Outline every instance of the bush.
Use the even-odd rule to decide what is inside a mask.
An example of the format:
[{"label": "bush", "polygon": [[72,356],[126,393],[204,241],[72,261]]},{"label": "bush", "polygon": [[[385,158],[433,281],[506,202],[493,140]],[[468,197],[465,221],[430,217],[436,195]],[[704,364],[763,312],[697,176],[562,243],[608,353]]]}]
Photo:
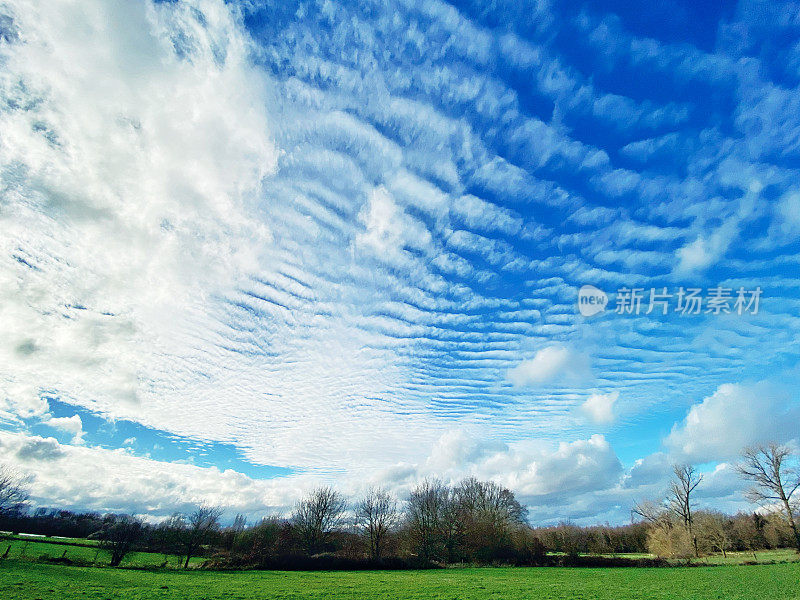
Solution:
[{"label": "bush", "polygon": [[377,560],[363,558],[359,559],[349,558],[327,553],[310,556],[303,554],[281,555],[262,557],[256,562],[249,561],[245,558],[238,556],[217,557],[203,566],[213,569],[254,569],[296,571],[324,571],[379,570],[396,570],[430,568],[439,568],[436,564],[423,561],[415,557],[409,558],[393,557]]},{"label": "bush", "polygon": [[665,526],[663,527],[654,527],[647,533],[647,544],[649,552],[661,558],[668,558],[689,559],[694,556],[694,548],[690,537],[685,529],[679,526]]}]

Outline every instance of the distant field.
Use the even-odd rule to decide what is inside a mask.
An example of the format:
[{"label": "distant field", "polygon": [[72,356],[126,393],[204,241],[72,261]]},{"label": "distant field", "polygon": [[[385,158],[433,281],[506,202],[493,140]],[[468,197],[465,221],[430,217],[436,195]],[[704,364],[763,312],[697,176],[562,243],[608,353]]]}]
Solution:
[{"label": "distant field", "polygon": [[719,554],[701,557],[695,561],[702,564],[721,565],[726,565],[756,562],[760,563],[767,562],[777,562],[796,561],[800,560],[800,556],[794,549],[780,549],[778,550],[756,551],[755,555],[751,552],[728,552],[726,558]]},{"label": "distant field", "polygon": [[268,572],[149,571],[122,569],[74,567],[8,560],[0,562],[0,597],[18,600],[57,600],[79,598],[90,600],[240,600],[263,599],[309,600],[336,599],[365,600],[391,599],[416,600],[607,600],[800,600],[800,563],[747,566],[711,566],[690,568],[620,569],[548,568],[471,568],[424,571],[368,572]]},{"label": "distant field", "polygon": [[[704,556],[692,560],[693,563],[703,565],[737,565],[754,563],[791,562],[800,561],[800,555],[793,549],[779,549],[775,550],[759,550],[755,552],[728,552],[725,557],[721,553]],[[610,557],[641,558],[655,558],[655,555],[649,554],[604,554],[600,556]],[[674,563],[682,565],[684,561],[675,560]]]},{"label": "distant field", "polygon": [[18,534],[11,534],[8,532],[0,532],[0,541],[7,539],[24,540],[32,541],[36,540],[43,541],[50,543],[78,544],[85,545],[96,545],[98,544],[97,540],[94,540],[82,538],[74,538],[55,536],[48,536],[33,534],[22,533]]},{"label": "distant field", "polygon": [[[108,552],[97,547],[97,542],[93,540],[57,538],[46,538],[19,536],[15,536],[10,539],[0,539],[0,557],[10,545],[9,559],[18,559],[37,560],[43,557],[54,558],[64,557],[74,562],[83,563],[95,563],[99,565],[107,565],[111,559]],[[164,554],[140,552],[134,552],[126,556],[121,566],[126,567],[157,567],[163,564],[165,559]],[[168,567],[179,568],[182,564],[180,556],[167,556]],[[193,558],[189,565],[197,565],[203,562],[204,558]]]}]

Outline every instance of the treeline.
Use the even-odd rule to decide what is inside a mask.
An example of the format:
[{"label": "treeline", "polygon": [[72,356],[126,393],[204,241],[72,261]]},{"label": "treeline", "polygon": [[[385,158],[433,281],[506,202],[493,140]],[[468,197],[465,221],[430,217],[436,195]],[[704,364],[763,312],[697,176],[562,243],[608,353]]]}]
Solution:
[{"label": "treeline", "polygon": [[[332,561],[332,557],[353,562],[378,557],[386,567],[412,562],[415,554],[412,534],[403,523],[387,529],[381,541],[380,531],[359,530],[345,521],[341,528],[332,530],[316,555],[308,552],[293,518],[267,517],[250,525],[241,515],[229,526],[211,525],[204,534],[189,527],[189,523],[202,523],[202,516],[194,511],[186,515],[176,515],[156,525],[138,525],[130,549],[162,554],[185,557],[189,533],[198,539],[197,548],[188,547],[191,554],[224,565],[285,568]],[[453,547],[458,551],[453,557],[469,562],[509,562],[525,564],[526,554],[519,551],[520,543],[527,541],[531,548],[526,555],[530,564],[542,564],[545,553],[556,553],[567,556],[628,554],[653,553],[674,558],[682,554],[653,545],[663,543],[652,524],[641,522],[622,526],[593,526],[583,527],[568,523],[530,529],[510,535],[511,546],[502,551],[497,544],[482,545],[477,539],[465,544],[468,533],[463,527],[462,544]],[[696,511],[693,516],[700,554],[769,550],[793,546],[793,533],[780,514],[741,513],[733,516],[711,511]],[[63,510],[38,509],[30,513],[19,511],[0,513],[0,530],[70,538],[106,538],[130,527],[130,516],[114,514],[79,513]],[[694,554],[693,548],[684,541],[682,556]],[[680,528],[673,525],[672,529],[680,535]],[[316,561],[308,561],[304,557],[317,557]],[[109,538],[108,547],[116,545]]]},{"label": "treeline", "polygon": [[[635,523],[629,526],[612,528],[600,526],[583,527],[567,524],[563,524],[553,527],[533,529],[535,534],[549,551],[570,554],[599,554],[650,553],[666,558],[686,558],[695,556],[694,547],[683,534],[683,529],[677,521],[672,518],[670,528],[674,536],[684,539],[682,543],[670,545],[665,543],[658,526],[645,522]],[[776,512],[763,515],[757,512],[728,515],[717,511],[698,510],[693,513],[694,529],[698,545],[697,556],[719,553],[724,555],[728,552],[752,552],[792,547],[794,543],[793,534],[782,515]]]},{"label": "treeline", "polygon": [[469,478],[452,487],[437,480],[427,480],[418,485],[401,503],[383,489],[371,489],[364,497],[351,504],[335,489],[325,487],[316,489],[301,500],[289,517],[269,516],[251,524],[240,514],[230,526],[220,525],[221,509],[202,505],[186,514],[177,514],[157,524],[147,524],[134,516],[39,509],[29,514],[21,504],[14,510],[0,511],[0,529],[44,535],[96,539],[111,554],[111,566],[117,566],[131,550],[163,554],[165,566],[168,556],[181,556],[183,567],[188,567],[192,558],[201,556],[208,567],[220,568],[334,569],[343,568],[399,568],[440,566],[455,563],[535,565],[592,563],[579,555],[583,553],[619,553],[644,552],[646,541],[645,527],[641,524],[582,528],[569,524],[535,530],[526,521],[526,511],[510,490],[493,482]]},{"label": "treeline", "polygon": [[566,522],[555,526],[535,528],[532,533],[542,542],[548,551],[568,555],[591,554],[640,554],[647,553],[647,525],[643,523],[635,523],[624,526],[593,526],[583,527]]},{"label": "treeline", "polygon": [[738,467],[740,474],[754,484],[748,496],[770,510],[733,516],[695,508],[695,498],[704,478],[690,465],[675,465],[669,490],[662,498],[638,503],[632,511],[640,520],[629,525],[580,527],[566,522],[554,527],[530,527],[525,508],[510,490],[494,482],[468,478],[453,486],[433,478],[423,481],[401,501],[382,489],[372,489],[353,503],[331,487],[318,488],[300,500],[288,517],[268,516],[252,524],[239,514],[230,526],[221,526],[222,509],[203,505],[185,514],[177,514],[156,524],[148,524],[135,516],[48,510],[28,511],[23,479],[0,468],[0,530],[56,536],[96,539],[111,555],[111,565],[116,566],[133,550],[164,554],[164,566],[168,556],[180,556],[186,569],[193,558],[201,557],[208,566],[218,568],[258,568],[303,569],[432,567],[456,563],[484,564],[543,565],[616,564],[614,559],[601,556],[649,552],[661,558],[690,558],[713,552],[752,551],[793,546],[800,548],[796,516],[800,475],[790,467],[791,453],[787,447],[773,445],[746,450]]},{"label": "treeline", "polygon": [[115,520],[119,516],[114,514],[102,514],[94,512],[75,512],[67,510],[44,508],[39,508],[32,512],[23,509],[0,511],[0,531],[23,532],[36,535],[76,538],[86,538],[102,529],[111,521]]}]

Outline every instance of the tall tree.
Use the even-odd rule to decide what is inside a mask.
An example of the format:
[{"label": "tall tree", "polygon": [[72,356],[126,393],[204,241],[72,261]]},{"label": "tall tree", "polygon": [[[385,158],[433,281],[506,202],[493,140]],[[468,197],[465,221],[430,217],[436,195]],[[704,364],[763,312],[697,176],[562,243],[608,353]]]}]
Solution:
[{"label": "tall tree", "polygon": [[500,548],[509,544],[511,531],[518,526],[524,524],[526,511],[510,490],[491,481],[484,482],[471,477],[462,481],[454,490],[454,499],[463,533],[463,538],[467,551],[475,558],[482,559],[495,554]]},{"label": "tall tree", "polygon": [[382,489],[370,489],[365,498],[358,503],[355,510],[356,524],[362,528],[368,538],[370,557],[375,560],[382,558],[388,535],[391,529],[396,526],[398,519],[397,502],[388,492]]},{"label": "tall tree", "polygon": [[122,515],[107,524],[99,533],[100,547],[110,552],[111,556],[110,566],[115,567],[119,565],[123,559],[144,537],[145,529],[144,523],[140,519],[127,515]]},{"label": "tall tree", "polygon": [[694,522],[692,494],[697,487],[702,481],[703,477],[692,465],[685,464],[673,466],[674,477],[670,487],[669,500],[671,510],[681,521],[692,543],[695,556],[699,555],[698,541],[694,529]]},{"label": "tall tree", "polygon": [[346,501],[342,495],[329,487],[322,487],[313,491],[297,504],[292,520],[304,550],[311,555],[323,551],[329,539],[332,532],[339,528],[342,523],[347,506]]},{"label": "tall tree", "polygon": [[165,567],[171,555],[181,555],[183,539],[186,527],[185,517],[177,512],[151,529],[149,539],[152,550],[162,553],[164,560]]},{"label": "tall tree", "polygon": [[754,503],[765,504],[777,503],[781,508],[781,512],[793,534],[797,551],[800,553],[800,535],[794,514],[797,509],[795,494],[800,486],[800,473],[796,467],[791,465],[792,458],[796,460],[788,446],[773,444],[749,448],[744,451],[742,459],[737,468],[740,475],[755,484],[747,493],[748,499]]},{"label": "tall tree", "polygon": [[28,500],[29,495],[28,488],[23,478],[11,468],[4,465],[0,465],[0,515],[16,511],[22,508]]},{"label": "tall tree", "polygon": [[426,561],[439,558],[445,545],[445,528],[450,510],[451,495],[449,488],[440,481],[435,479],[426,479],[421,483],[410,493],[407,504],[407,524],[409,532],[418,555]]},{"label": "tall tree", "polygon": [[200,548],[208,542],[210,535],[219,528],[219,520],[222,514],[222,509],[203,504],[193,511],[183,523],[181,534],[181,538],[183,550],[186,556],[183,569],[187,569],[191,558],[196,555]]}]

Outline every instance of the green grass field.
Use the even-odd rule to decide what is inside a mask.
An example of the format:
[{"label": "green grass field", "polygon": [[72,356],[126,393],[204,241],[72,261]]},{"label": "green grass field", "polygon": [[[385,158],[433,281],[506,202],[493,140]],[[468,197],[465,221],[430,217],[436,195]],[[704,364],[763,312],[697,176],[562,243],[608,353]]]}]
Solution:
[{"label": "green grass field", "polygon": [[800,557],[794,549],[778,549],[780,550],[756,551],[755,555],[751,552],[728,552],[724,558],[722,554],[717,554],[701,557],[695,561],[701,564],[718,565],[731,565],[754,562],[787,562],[800,560]]},{"label": "green grass field", "polygon": [[[97,542],[93,540],[44,538],[27,538],[23,536],[15,536],[11,538],[0,539],[0,556],[10,545],[9,559],[17,559],[38,560],[44,557],[53,558],[64,557],[76,563],[95,563],[99,565],[108,565],[111,556],[108,552],[97,547]],[[121,566],[126,567],[157,567],[164,563],[165,558],[162,554],[139,552],[132,552],[125,557]],[[169,568],[180,568],[183,560],[178,556],[168,556],[167,560]],[[201,558],[192,558],[190,565],[196,566],[202,563],[205,559]]]},{"label": "green grass field", "polygon": [[223,600],[282,599],[293,600],[350,599],[513,600],[517,599],[650,600],[800,600],[800,563],[746,566],[712,566],[688,568],[635,569],[503,568],[471,568],[424,571],[372,572],[270,572],[148,571],[128,569],[90,568],[43,564],[17,560],[5,560],[0,565],[0,597],[18,600],[60,600],[64,599],[111,600]]}]

